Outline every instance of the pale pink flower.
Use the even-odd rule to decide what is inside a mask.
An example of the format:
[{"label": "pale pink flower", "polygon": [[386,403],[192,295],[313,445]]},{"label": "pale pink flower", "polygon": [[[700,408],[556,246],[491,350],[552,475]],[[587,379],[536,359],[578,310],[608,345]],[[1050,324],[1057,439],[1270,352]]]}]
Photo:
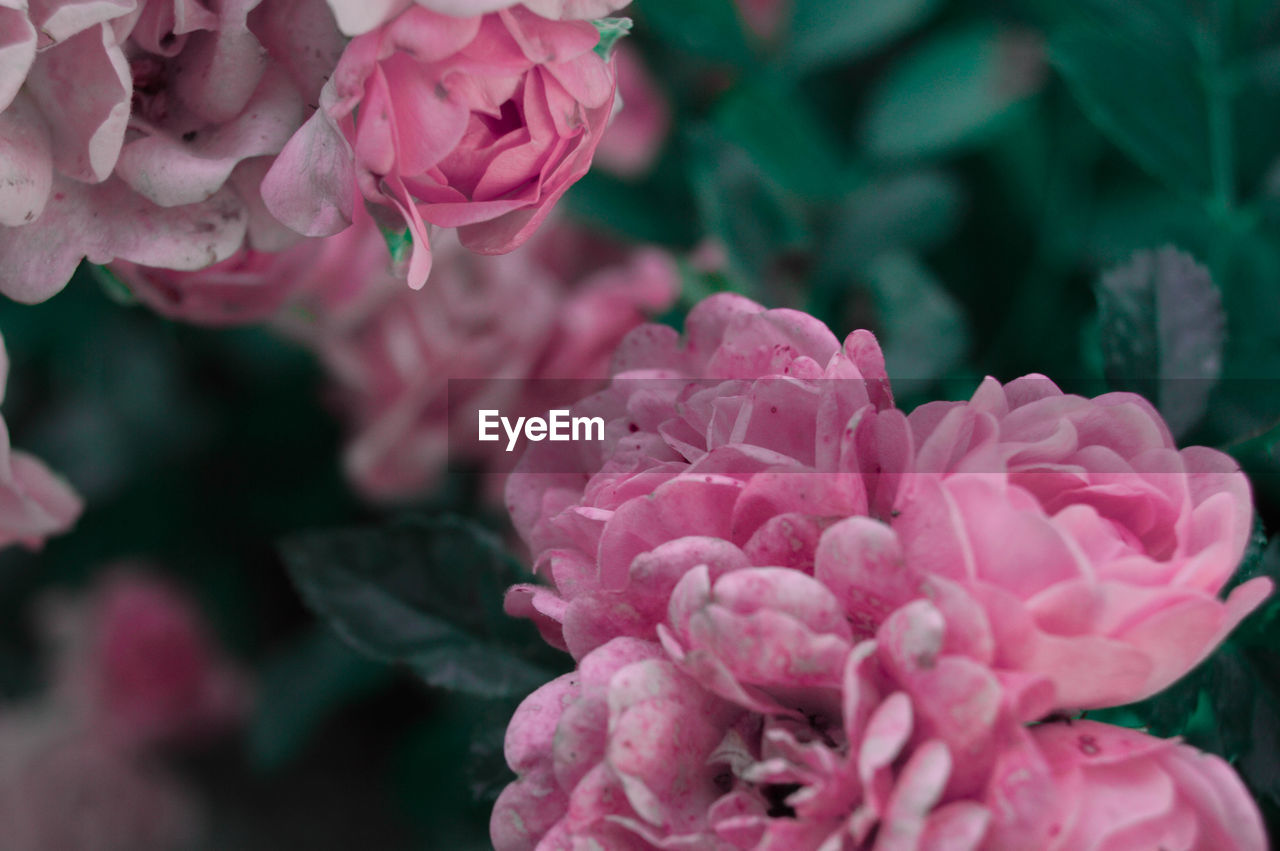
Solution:
[{"label": "pale pink flower", "polygon": [[600,35],[589,22],[549,20],[518,6],[480,17],[454,18],[415,5],[377,29],[351,40],[321,96],[321,107],[293,137],[268,173],[262,188],[269,209],[281,221],[304,235],[321,236],[338,232],[352,221],[356,186],[378,215],[408,228],[413,244],[407,279],[417,288],[426,280],[432,263],[427,224],[457,229],[463,246],[482,254],[506,253],[527,240],[564,192],[587,171],[612,109],[614,93],[613,67],[593,51]]},{"label": "pale pink flower", "polygon": [[346,471],[361,492],[372,499],[401,499],[426,493],[451,462],[475,464],[491,474],[506,471],[518,455],[503,451],[503,443],[469,443],[458,435],[475,436],[478,408],[495,408],[510,417],[542,414],[603,380],[618,342],[649,315],[667,308],[679,289],[674,259],[655,249],[626,250],[562,222],[553,223],[523,250],[495,258],[471,255],[447,234],[437,239],[437,268],[424,290],[410,290],[388,272],[382,238],[366,217],[361,244],[346,249],[349,257],[364,257],[364,273],[351,266],[308,287],[295,310],[285,317],[284,327],[316,349],[333,381],[335,401],[353,431],[343,457]]},{"label": "pale pink flower", "polygon": [[537,444],[528,451],[507,485],[511,515],[551,587],[530,584],[511,589],[508,611],[533,618],[547,638],[579,658],[619,634],[651,640],[681,576],[701,564],[790,568],[814,576],[840,595],[858,638],[872,635],[884,617],[912,599],[967,600],[992,625],[994,670],[1046,676],[1054,687],[1053,707],[1067,710],[1123,703],[1149,696],[1192,669],[1270,592],[1269,580],[1247,582],[1223,602],[1216,597],[1242,558],[1252,516],[1247,483],[1230,458],[1206,448],[1176,450],[1156,412],[1132,396],[1112,395],[1093,400],[1063,395],[1045,379],[1025,379],[1004,389],[988,381],[971,402],[926,406],[908,418],[892,407],[879,350],[866,332],[851,334],[842,348],[822,323],[795,311],[766,311],[738,296],[711,297],[690,312],[683,341],[668,327],[644,326],[625,339],[616,356],[611,386],[574,409],[606,420],[604,444]]},{"label": "pale pink flower", "polygon": [[[0,418],[0,547],[18,543],[30,549],[38,549],[48,537],[65,532],[75,523],[84,507],[80,498],[68,484],[32,455],[11,449],[8,428]],[[0,338],[0,400],[2,400],[8,375],[9,362],[3,343]]]},{"label": "pale pink flower", "polygon": [[569,20],[602,18],[628,5],[631,0],[370,0],[364,3],[357,0],[327,0],[343,32],[353,36],[363,34],[384,24],[415,4],[419,6],[447,16],[467,17],[485,14],[519,5],[545,18]]},{"label": "pale pink flower", "polygon": [[595,163],[598,168],[623,176],[639,175],[649,170],[658,155],[670,129],[671,116],[666,97],[646,66],[640,52],[623,41],[615,47],[617,86],[621,108],[617,109],[596,153]]},{"label": "pale pink flower", "polygon": [[[258,186],[267,165],[302,124],[343,46],[342,40],[322,0],[232,0],[209,7],[196,0],[108,0],[98,3],[53,2],[0,10],[19,39],[0,47],[0,68],[7,68],[0,100],[0,171],[20,176],[0,183],[0,252],[8,261],[0,272],[0,291],[24,303],[42,300],[60,289],[83,257],[100,264],[117,258],[150,266],[190,270],[226,260],[247,238],[253,248],[279,247],[282,227],[265,214]],[[37,29],[44,35],[33,60],[26,59]]]}]

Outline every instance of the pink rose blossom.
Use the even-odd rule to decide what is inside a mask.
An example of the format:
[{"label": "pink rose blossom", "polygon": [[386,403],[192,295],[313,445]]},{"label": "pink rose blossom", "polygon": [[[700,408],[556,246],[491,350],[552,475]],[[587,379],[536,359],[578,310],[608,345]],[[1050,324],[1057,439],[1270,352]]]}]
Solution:
[{"label": "pink rose blossom", "polygon": [[621,108],[616,111],[596,153],[595,166],[622,176],[633,176],[647,172],[656,158],[670,129],[671,115],[665,96],[652,76],[638,51],[623,41],[615,47],[617,86]]},{"label": "pink rose blossom", "polygon": [[[41,461],[26,453],[11,449],[8,428],[0,418],[0,548],[17,543],[31,549],[39,549],[47,537],[65,532],[76,522],[83,508],[80,498],[65,481],[49,470]],[[7,382],[9,362],[2,340],[0,340],[0,401]]]},{"label": "pink rose blossom", "polygon": [[[679,288],[674,260],[656,249],[625,250],[567,224],[555,223],[519,252],[492,258],[472,255],[445,234],[437,243],[437,270],[424,290],[410,291],[387,271],[383,239],[365,216],[360,243],[348,242],[346,256],[363,258],[364,267],[321,265],[335,274],[318,277],[281,324],[316,349],[333,380],[335,399],[354,433],[344,454],[344,466],[357,487],[372,499],[402,499],[428,491],[450,459],[450,433],[475,435],[478,407],[496,408],[511,416],[536,415],[567,402],[590,382],[603,380],[616,344],[648,315],[668,307]],[[504,472],[517,456],[497,444],[470,444],[459,438],[454,445],[455,461],[480,464],[487,472]],[[473,379],[450,388],[450,379]]]},{"label": "pink rose blossom", "polygon": [[479,17],[455,18],[415,5],[378,28],[351,41],[321,95],[321,107],[288,144],[267,175],[262,188],[269,210],[281,221],[301,233],[318,237],[337,232],[352,221],[355,186],[381,217],[402,222],[414,240],[407,278],[417,288],[426,280],[432,263],[427,224],[457,229],[463,246],[482,254],[506,253],[527,240],[563,193],[586,172],[607,124],[615,93],[612,65],[593,52],[600,35],[589,22],[548,20],[518,6]]},{"label": "pink rose blossom", "polygon": [[101,264],[117,258],[144,265],[191,271],[231,257],[248,236],[251,248],[278,247],[282,228],[265,213],[258,187],[265,168],[304,121],[344,44],[321,0],[232,0],[209,7],[196,0],[106,0],[98,4],[57,1],[26,8],[0,8],[0,18],[17,37],[0,47],[5,84],[0,84],[0,173],[19,176],[0,183],[0,251],[7,261],[0,273],[0,291],[22,302],[42,301],[60,289],[83,257]]},{"label": "pink rose blossom", "polygon": [[327,0],[343,32],[351,36],[361,35],[386,23],[415,4],[419,6],[444,15],[462,17],[481,15],[519,5],[545,18],[566,20],[602,18],[628,5],[631,0],[371,0],[367,3],[356,0]]},{"label": "pink rose blossom", "polygon": [[1252,516],[1247,483],[1230,458],[1202,447],[1177,451],[1153,408],[1132,396],[1113,394],[1093,400],[1064,395],[1045,378],[982,386],[972,401],[925,406],[908,417],[893,408],[878,347],[865,331],[850,335],[843,347],[820,322],[792,310],[767,311],[735,295],[705,300],[689,314],[683,342],[671,329],[645,325],[619,347],[610,389],[580,403],[574,412],[606,418],[604,444],[536,444],[528,451],[507,485],[508,506],[549,586],[518,586],[508,596],[508,611],[533,618],[549,640],[580,658],[620,634],[652,641],[681,576],[701,564],[790,568],[816,577],[839,596],[859,639],[873,634],[885,616],[915,598],[936,599],[948,616],[976,605],[993,628],[991,666],[1002,673],[1047,677],[1054,687],[1053,708],[1065,710],[1114,705],[1147,697],[1195,667],[1270,591],[1268,579],[1251,580],[1222,602],[1216,596],[1242,558]]},{"label": "pink rose blossom", "polygon": [[[1083,840],[1106,838],[1136,851],[1162,836],[1200,840],[1169,847],[1263,849],[1260,817],[1239,781],[1221,761],[1173,743],[1089,722],[1026,725],[1045,712],[1052,690],[1047,680],[997,674],[980,661],[992,644],[979,615],[964,627],[924,600],[906,604],[883,621],[874,638],[854,643],[839,600],[811,576],[780,568],[746,568],[713,575],[705,566],[686,574],[673,596],[660,647],[639,638],[615,638],[582,657],[577,670],[540,688],[523,702],[507,729],[506,758],[519,778],[502,793],[492,815],[491,836],[497,851],[578,847],[752,849],[759,851],[814,851],[833,848],[1006,849],[1099,847]],[[1094,761],[1063,753],[1062,742],[1084,735],[1098,746]]]}]

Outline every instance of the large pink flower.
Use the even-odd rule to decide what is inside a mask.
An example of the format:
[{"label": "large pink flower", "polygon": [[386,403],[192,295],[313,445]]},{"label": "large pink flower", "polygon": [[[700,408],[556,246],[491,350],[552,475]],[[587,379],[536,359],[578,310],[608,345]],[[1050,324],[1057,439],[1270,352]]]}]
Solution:
[{"label": "large pink flower", "polygon": [[[617,638],[585,655],[576,671],[551,682],[522,702],[507,732],[506,757],[519,777],[497,800],[490,827],[498,851],[593,846],[626,849],[687,848],[810,851],[833,848],[1006,849],[1100,847],[1071,839],[1106,837],[1119,849],[1149,848],[1159,836],[1200,839],[1170,847],[1264,849],[1258,812],[1226,764],[1184,747],[1096,724],[1025,725],[1044,711],[1051,688],[1045,680],[996,675],[979,660],[990,640],[973,621],[968,629],[952,630],[942,612],[924,600],[905,605],[883,622],[874,638],[853,644],[839,601],[813,579],[790,569],[750,568],[725,573],[713,581],[703,567],[687,575],[673,600],[662,648],[638,638]],[[1096,763],[1063,754],[1060,743],[1084,732],[1095,746]]]},{"label": "large pink flower", "polygon": [[594,52],[600,36],[589,22],[548,20],[518,6],[479,17],[455,18],[415,5],[375,30],[351,41],[321,96],[321,108],[288,144],[262,184],[268,207],[281,221],[303,234],[319,236],[336,232],[351,222],[355,187],[384,215],[403,220],[414,240],[408,275],[411,285],[422,286],[431,263],[427,224],[458,229],[463,246],[481,253],[505,253],[525,241],[564,192],[586,172],[608,121],[614,98],[613,67]]},{"label": "large pink flower", "polygon": [[[111,0],[93,3],[59,2],[0,9],[1,31],[14,37],[0,46],[0,174],[15,177],[0,181],[0,252],[7,260],[0,272],[0,291],[23,302],[40,301],[60,289],[83,257],[100,264],[118,258],[145,265],[190,270],[226,260],[248,236],[252,248],[278,247],[283,228],[266,214],[257,188],[267,165],[302,124],[344,44],[322,0],[230,0],[209,7],[197,0]],[[36,30],[44,34],[37,52]]]},{"label": "large pink flower", "polygon": [[357,0],[327,0],[343,32],[349,35],[360,35],[380,26],[415,4],[443,15],[466,17],[485,14],[519,5],[543,17],[554,19],[590,19],[604,17],[628,5],[631,0],[371,0],[364,2]]},{"label": "large pink flower", "polygon": [[[475,436],[479,408],[498,409],[509,417],[536,415],[568,402],[606,377],[609,358],[620,340],[650,314],[666,308],[675,297],[679,283],[673,258],[655,249],[624,250],[566,223],[554,223],[521,251],[498,257],[474,256],[448,237],[438,240],[437,270],[424,290],[410,290],[389,273],[381,234],[365,219],[359,244],[348,241],[347,257],[361,257],[365,268],[325,265],[331,273],[307,288],[295,309],[284,316],[283,327],[316,349],[333,380],[336,400],[353,431],[343,461],[349,475],[363,493],[374,499],[401,499],[426,493],[451,461],[496,473],[508,470],[518,456],[504,451],[504,444],[469,442],[460,435]],[[350,230],[325,242],[346,238]]]},{"label": "large pink flower", "polygon": [[909,418],[892,407],[878,347],[865,331],[851,335],[842,348],[822,323],[796,311],[765,310],[737,296],[716,296],[689,313],[684,342],[670,329],[646,325],[622,343],[610,387],[574,410],[607,419],[604,444],[538,444],[528,452],[507,486],[511,515],[552,586],[519,586],[508,596],[509,611],[533,617],[550,640],[579,658],[619,634],[652,640],[680,576],[702,563],[784,567],[814,575],[839,595],[858,637],[870,636],[889,613],[918,597],[977,605],[992,625],[994,669],[1049,677],[1059,710],[1114,705],[1146,697],[1188,672],[1269,592],[1267,579],[1246,583],[1224,603],[1216,597],[1243,555],[1251,513],[1247,483],[1230,458],[1203,447],[1177,451],[1153,409],[1131,396],[1071,397],[1037,377],[1002,388],[988,381],[970,403],[923,407]]},{"label": "large pink flower", "polygon": [[[0,547],[18,543],[32,549],[38,549],[47,537],[67,531],[79,517],[83,507],[81,500],[71,487],[36,458],[26,453],[11,449],[8,428],[0,418]],[[9,361],[1,339],[0,340],[0,399],[2,401],[7,380]]]}]

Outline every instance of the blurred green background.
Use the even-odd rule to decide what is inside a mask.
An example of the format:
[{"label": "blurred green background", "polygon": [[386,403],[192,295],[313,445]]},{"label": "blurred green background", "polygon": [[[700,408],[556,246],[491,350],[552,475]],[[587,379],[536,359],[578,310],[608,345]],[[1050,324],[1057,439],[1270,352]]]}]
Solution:
[{"label": "blurred green background", "polygon": [[[673,108],[673,128],[652,171],[629,181],[594,170],[565,199],[570,213],[628,241],[659,243],[683,257],[713,238],[728,261],[712,273],[686,262],[683,307],[720,288],[816,313],[841,335],[862,326],[879,334],[904,407],[926,398],[967,396],[981,377],[1045,373],[1069,390],[1138,389],[1158,404],[1186,441],[1228,448],[1252,475],[1259,506],[1258,536],[1240,575],[1280,574],[1280,549],[1266,545],[1280,518],[1280,3],[1257,0],[985,0],[792,0],[771,37],[749,30],[732,0],[635,0],[630,44],[639,50]],[[260,329],[214,331],[177,325],[111,300],[84,269],[65,292],[39,307],[0,304],[0,324],[13,364],[3,412],[16,442],[71,479],[89,505],[77,528],[36,555],[12,549],[0,554],[0,696],[18,698],[40,682],[28,616],[30,601],[47,586],[82,586],[109,560],[132,555],[148,558],[193,590],[232,653],[258,673],[260,708],[238,746],[182,757],[181,769],[210,801],[217,849],[487,848],[487,809],[506,778],[500,751],[502,727],[526,686],[450,689],[360,657],[314,619],[289,583],[278,542],[304,532],[384,522],[385,516],[358,501],[339,474],[340,431],[323,402],[320,371],[306,354]],[[1222,650],[1170,693],[1104,717],[1188,740],[1234,762],[1276,829],[1280,803],[1280,627],[1274,603],[1253,616]],[[410,513],[454,513],[502,534],[505,520],[482,507],[474,483],[459,475]],[[486,621],[461,630],[487,646],[533,639]],[[324,534],[285,546],[287,553],[325,545]],[[540,658],[528,664],[550,676],[564,660]]]}]

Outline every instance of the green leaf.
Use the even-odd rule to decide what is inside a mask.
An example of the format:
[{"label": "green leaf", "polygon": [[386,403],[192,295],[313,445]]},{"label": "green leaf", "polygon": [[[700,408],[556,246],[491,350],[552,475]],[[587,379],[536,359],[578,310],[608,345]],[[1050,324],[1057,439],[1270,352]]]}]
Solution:
[{"label": "green leaf", "polygon": [[1208,271],[1187,254],[1170,247],[1135,253],[1129,262],[1103,274],[1097,289],[1106,377],[1116,387],[1142,393],[1158,407],[1175,435],[1183,434],[1203,416],[1212,388],[1221,374],[1225,321],[1220,296]]},{"label": "green leaf", "polygon": [[916,256],[903,252],[890,252],[877,257],[871,264],[868,272],[879,314],[884,324],[884,355],[888,372],[896,380],[922,380],[939,378],[958,365],[968,350],[970,341],[968,323],[961,307]]},{"label": "green leaf", "polygon": [[400,230],[379,226],[381,232],[387,245],[391,260],[391,265],[397,267],[407,262],[412,249],[412,237],[410,232],[407,228]]},{"label": "green leaf", "polygon": [[746,64],[752,59],[752,51],[747,42],[734,0],[647,0],[633,7],[643,27],[649,28],[664,43],[707,61],[724,61],[736,64]]},{"label": "green leaf", "polygon": [[1210,161],[1209,114],[1193,56],[1142,37],[1128,37],[1092,28],[1067,27],[1051,36],[1049,57],[1089,119],[1142,168],[1171,187],[1196,196],[1208,195],[1213,185]]},{"label": "green leaf", "polygon": [[789,250],[802,249],[808,245],[810,237],[804,210],[798,199],[763,173],[758,164],[739,147],[726,142],[703,127],[690,132],[692,152],[691,178],[699,211],[706,231],[719,239],[727,250],[732,265],[757,284],[770,276],[780,256]]},{"label": "green leaf", "polygon": [[853,176],[842,161],[827,134],[806,108],[799,91],[787,91],[773,81],[757,80],[738,87],[723,100],[716,113],[716,124],[726,139],[740,146],[767,176],[790,191],[815,199],[835,199],[844,195],[853,185]]},{"label": "green leaf", "polygon": [[592,170],[573,186],[563,199],[568,209],[593,227],[610,230],[632,241],[651,242],[671,245],[690,244],[697,237],[697,221],[691,211],[692,201],[682,179],[674,186],[649,180],[639,184],[621,180],[599,170]]},{"label": "green leaf", "polygon": [[601,36],[594,50],[602,59],[607,60],[611,57],[614,46],[619,40],[629,34],[632,28],[631,18],[622,17],[618,18],[605,18],[592,21]]},{"label": "green leaf", "polygon": [[941,0],[803,0],[792,5],[794,9],[791,24],[790,60],[794,67],[808,69],[835,62],[846,62],[862,56],[912,28],[921,24],[934,13],[941,4]]},{"label": "green leaf", "polygon": [[897,60],[872,94],[861,137],[870,153],[887,159],[930,156],[983,141],[999,131],[1018,106],[1039,90],[1043,81],[1043,60],[1038,42],[1032,35],[985,26],[943,32]]},{"label": "green leaf", "polygon": [[506,555],[492,534],[465,520],[447,515],[439,518],[402,520],[384,527],[315,532],[287,539],[279,545],[290,575],[308,605],[356,649],[379,660],[405,663],[429,684],[482,696],[522,695],[559,673],[539,650],[545,646],[530,623],[506,617],[501,607],[506,587],[528,578]]},{"label": "green leaf", "polygon": [[342,707],[383,687],[391,681],[392,669],[368,659],[351,649],[328,628],[319,628],[310,631],[280,650],[268,661],[259,674],[258,697],[249,731],[250,754],[255,764],[264,769],[276,768],[294,759],[326,720]]},{"label": "green leaf", "polygon": [[939,171],[916,171],[874,181],[846,197],[833,217],[833,225],[827,240],[824,268],[831,271],[860,266],[886,250],[906,249],[920,251],[933,248],[952,234],[959,220],[963,202],[961,190],[951,177]]}]

